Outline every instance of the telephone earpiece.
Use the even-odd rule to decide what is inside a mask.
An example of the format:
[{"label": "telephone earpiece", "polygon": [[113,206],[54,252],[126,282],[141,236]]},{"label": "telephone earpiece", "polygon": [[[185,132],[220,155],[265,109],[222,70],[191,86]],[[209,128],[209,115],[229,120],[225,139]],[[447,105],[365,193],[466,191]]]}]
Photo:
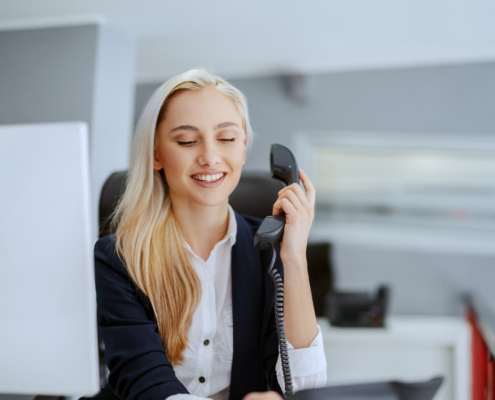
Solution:
[{"label": "telephone earpiece", "polygon": [[[300,184],[297,162],[290,150],[284,146],[277,144],[271,144],[270,163],[272,178],[282,181],[287,186],[296,183]],[[260,250],[266,250],[273,246],[280,244],[282,240],[285,223],[285,214],[274,216],[266,216],[255,235],[254,243],[254,247]]]}]

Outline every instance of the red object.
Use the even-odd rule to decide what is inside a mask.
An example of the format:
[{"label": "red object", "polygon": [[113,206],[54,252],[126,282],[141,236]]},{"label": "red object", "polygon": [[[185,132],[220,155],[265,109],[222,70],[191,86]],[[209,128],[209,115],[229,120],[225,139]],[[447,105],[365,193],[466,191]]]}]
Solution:
[{"label": "red object", "polygon": [[488,363],[488,398],[492,400],[494,400],[495,398],[495,361],[491,358]]},{"label": "red object", "polygon": [[472,334],[472,400],[495,400],[494,394],[495,367],[493,359],[491,359],[487,346],[477,324],[476,316],[472,308],[468,308],[467,313],[467,319],[470,323]]}]

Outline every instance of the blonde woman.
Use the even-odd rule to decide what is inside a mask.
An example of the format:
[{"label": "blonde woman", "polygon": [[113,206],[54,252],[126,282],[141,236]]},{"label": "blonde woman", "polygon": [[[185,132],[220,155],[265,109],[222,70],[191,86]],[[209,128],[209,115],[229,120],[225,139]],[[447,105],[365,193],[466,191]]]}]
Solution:
[{"label": "blonde woman", "polygon": [[[201,68],[186,71],[172,78],[158,88],[143,111],[136,132],[133,156],[126,189],[113,217],[116,233],[98,240],[95,247],[95,270],[98,307],[100,311],[99,330],[105,344],[105,360],[110,371],[109,384],[114,396],[122,399],[183,400],[198,398],[227,399],[279,399],[284,387],[273,308],[274,286],[267,272],[272,253],[253,249],[253,238],[261,220],[234,213],[227,200],[239,181],[247,150],[253,139],[244,95],[226,81]],[[315,191],[308,177],[299,171],[306,193],[296,184],[282,189],[273,208],[273,215],[285,212],[287,221],[275,268],[285,275],[284,316],[295,391],[305,388],[323,386],[326,381],[326,364],[321,336],[313,307],[306,264],[306,247],[314,209]]]}]

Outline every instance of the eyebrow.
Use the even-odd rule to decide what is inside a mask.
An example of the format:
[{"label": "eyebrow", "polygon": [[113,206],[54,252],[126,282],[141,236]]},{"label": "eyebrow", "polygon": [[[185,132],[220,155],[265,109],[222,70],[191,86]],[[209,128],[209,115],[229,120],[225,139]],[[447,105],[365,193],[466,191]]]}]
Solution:
[{"label": "eyebrow", "polygon": [[214,127],[213,129],[216,130],[227,127],[231,126],[235,126],[238,127],[238,125],[236,123],[232,122],[223,122],[225,123],[221,123]]},{"label": "eyebrow", "polygon": [[[171,130],[170,132],[172,132],[180,130],[185,130],[198,131],[200,130],[196,127],[191,125],[181,125]],[[224,122],[215,126],[213,129],[216,130],[227,127],[231,126],[235,126],[238,127],[237,123],[231,122]]]}]

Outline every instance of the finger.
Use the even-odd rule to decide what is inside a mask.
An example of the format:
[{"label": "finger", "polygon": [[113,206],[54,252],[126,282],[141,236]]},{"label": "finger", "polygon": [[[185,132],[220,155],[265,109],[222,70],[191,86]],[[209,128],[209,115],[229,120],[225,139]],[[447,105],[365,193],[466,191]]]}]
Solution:
[{"label": "finger", "polygon": [[257,400],[261,398],[262,393],[258,392],[251,392],[243,397],[243,400]]},{"label": "finger", "polygon": [[285,192],[285,191],[289,189],[289,186],[285,186],[285,187],[278,191],[278,195],[280,195]]},{"label": "finger", "polygon": [[295,182],[287,186],[285,186],[277,192],[280,193],[281,193],[287,190],[289,190],[293,187],[297,186],[301,186],[297,183]]},{"label": "finger", "polygon": [[313,207],[309,201],[306,194],[300,184],[294,184],[288,187],[297,195],[301,202],[305,207],[311,208]]},{"label": "finger", "polygon": [[287,198],[283,198],[274,203],[272,215],[275,216],[285,213],[287,216],[287,221],[288,221],[293,218],[298,214],[297,210],[295,208]]},{"label": "finger", "polygon": [[266,392],[267,399],[274,400],[280,400],[284,399],[280,396],[280,394],[275,391],[271,390],[271,391]]},{"label": "finger", "polygon": [[279,198],[285,193],[289,191],[293,191],[297,196],[302,204],[309,207],[310,205],[305,193],[304,193],[302,188],[299,184],[295,183],[291,184],[291,185],[284,188],[278,192]]},{"label": "finger", "polygon": [[305,172],[301,169],[299,171],[299,175],[304,186],[306,191],[306,197],[311,205],[313,207],[314,207],[315,201],[316,191],[309,178]]},{"label": "finger", "polygon": [[278,200],[285,198],[289,200],[296,210],[297,210],[301,213],[303,213],[309,208],[309,204],[307,200],[303,195],[302,198],[295,193],[295,191],[291,190],[287,190],[279,196]]},{"label": "finger", "polygon": [[277,392],[273,391],[269,391],[265,392],[252,392],[244,396],[243,400],[281,400],[282,398]]}]

